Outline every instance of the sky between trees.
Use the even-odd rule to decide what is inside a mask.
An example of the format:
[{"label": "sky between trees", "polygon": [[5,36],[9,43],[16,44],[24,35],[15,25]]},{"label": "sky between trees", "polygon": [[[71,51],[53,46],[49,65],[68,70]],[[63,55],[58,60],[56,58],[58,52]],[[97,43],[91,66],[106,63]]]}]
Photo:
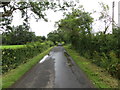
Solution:
[{"label": "sky between trees", "polygon": [[[63,13],[61,11],[57,12],[51,11],[53,10],[50,10],[46,11],[46,12],[48,20],[48,22],[43,21],[45,20],[39,20],[37,23],[36,21],[32,16],[30,20],[29,20],[31,28],[31,31],[36,32],[34,33],[38,36],[47,36],[48,33],[56,29],[56,27],[54,27],[55,22],[63,18],[62,14],[63,16]],[[110,1],[106,0],[78,0],[80,1],[76,3],[79,5],[83,5],[83,7],[84,7],[86,11],[91,12],[93,12],[95,9],[96,13],[92,14],[92,16],[94,19],[94,20],[98,19],[99,15],[99,13],[101,9],[98,2],[102,2],[108,5],[110,9],[109,15],[112,16],[112,4],[113,0],[108,0]],[[17,10],[14,14],[14,19],[13,17],[12,25],[16,25],[15,26],[22,24],[21,13],[18,11]],[[93,32],[95,32],[102,31],[104,27],[104,24],[99,21],[95,21],[93,24]],[[115,2],[115,10],[114,8],[115,12],[115,18],[114,18],[116,23],[118,23],[118,4],[119,0],[114,0]],[[109,34],[111,31],[111,25],[108,31]],[[29,10],[28,14],[30,12]]]}]

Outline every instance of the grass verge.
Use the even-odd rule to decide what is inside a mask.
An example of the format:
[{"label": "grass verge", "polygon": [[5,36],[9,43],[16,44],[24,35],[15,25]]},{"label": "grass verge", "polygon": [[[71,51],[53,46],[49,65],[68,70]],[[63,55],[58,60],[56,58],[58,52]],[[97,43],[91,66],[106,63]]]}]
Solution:
[{"label": "grass verge", "polygon": [[112,77],[109,73],[104,70],[106,69],[101,68],[90,62],[91,61],[85,58],[80,56],[79,53],[78,53],[74,50],[71,49],[67,46],[65,46],[65,48],[66,50],[73,59],[75,62],[79,67],[81,69],[85,72],[88,77],[92,82],[96,89],[97,88],[118,88],[118,80]]},{"label": "grass verge", "polygon": [[41,59],[47,54],[48,54],[52,47],[50,48],[44,52],[36,56],[28,61],[27,63],[23,64],[22,64],[15,69],[12,70],[5,74],[1,76],[2,78],[2,88],[7,88],[11,86],[13,84],[23,75],[29,70]]}]

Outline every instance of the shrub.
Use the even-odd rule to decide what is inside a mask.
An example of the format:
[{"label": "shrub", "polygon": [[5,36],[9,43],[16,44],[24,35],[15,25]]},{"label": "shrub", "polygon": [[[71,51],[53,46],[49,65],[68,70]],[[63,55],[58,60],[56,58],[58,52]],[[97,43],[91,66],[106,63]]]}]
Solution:
[{"label": "shrub", "polygon": [[110,59],[111,60],[109,65],[108,70],[113,76],[117,77],[118,76],[119,68],[118,69],[119,64],[119,60],[120,59],[116,58],[116,54],[112,51],[109,53]]}]

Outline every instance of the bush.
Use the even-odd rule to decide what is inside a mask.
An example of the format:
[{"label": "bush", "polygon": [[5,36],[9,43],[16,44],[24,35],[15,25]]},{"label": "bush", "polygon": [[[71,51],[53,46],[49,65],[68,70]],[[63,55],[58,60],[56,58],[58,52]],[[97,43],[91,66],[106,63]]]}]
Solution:
[{"label": "bush", "polygon": [[120,69],[118,68],[119,64],[119,60],[120,59],[116,58],[116,55],[112,50],[109,54],[111,62],[110,60],[109,64],[110,62],[108,69],[108,70],[113,76],[117,77],[118,75],[118,73]]},{"label": "bush", "polygon": [[14,69],[18,66],[23,63],[24,63],[28,62],[26,61],[33,57],[42,52],[51,46],[51,43],[46,41],[45,43],[41,43],[37,42],[38,43],[29,44],[21,48],[11,49],[2,49],[2,73],[8,72],[9,70]]},{"label": "bush", "polygon": [[116,55],[114,51],[110,51],[109,53],[105,54],[104,52],[100,53],[99,53],[95,51],[93,54],[93,57],[92,62],[101,67],[106,69],[111,75],[117,78],[118,78],[118,75],[120,68],[119,69],[120,63],[119,65],[120,62]]}]

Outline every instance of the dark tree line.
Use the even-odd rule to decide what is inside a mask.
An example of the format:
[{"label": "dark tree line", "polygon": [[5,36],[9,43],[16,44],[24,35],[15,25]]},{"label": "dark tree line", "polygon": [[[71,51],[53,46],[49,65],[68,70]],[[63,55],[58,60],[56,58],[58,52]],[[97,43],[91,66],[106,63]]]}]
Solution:
[{"label": "dark tree line", "polygon": [[34,32],[30,32],[29,30],[26,30],[25,26],[21,25],[20,26],[14,27],[13,26],[11,31],[7,31],[2,33],[2,44],[5,45],[21,45],[32,42],[38,42],[36,41],[42,42],[46,40],[46,37],[44,36],[36,36]]}]

